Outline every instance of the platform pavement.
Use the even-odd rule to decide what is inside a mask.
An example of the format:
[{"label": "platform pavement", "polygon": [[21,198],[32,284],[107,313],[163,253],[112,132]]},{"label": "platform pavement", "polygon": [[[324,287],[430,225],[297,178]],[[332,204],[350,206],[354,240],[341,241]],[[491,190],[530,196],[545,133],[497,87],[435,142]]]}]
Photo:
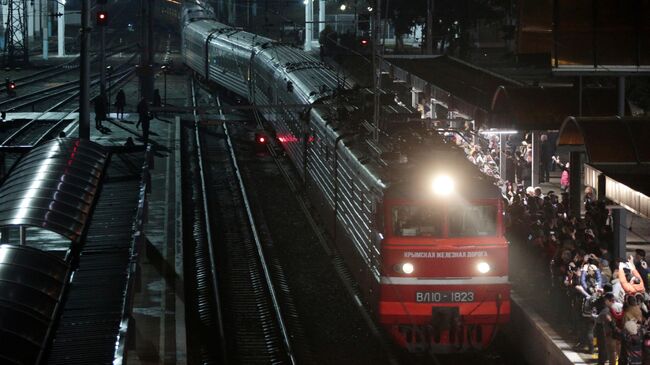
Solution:
[{"label": "platform pavement", "polygon": [[[597,364],[597,354],[589,354],[576,351],[572,348],[576,345],[577,336],[570,332],[570,327],[563,315],[563,310],[555,305],[544,286],[536,280],[548,280],[548,275],[541,275],[537,277],[521,277],[526,271],[516,271],[518,267],[538,268],[546,271],[549,267],[542,267],[537,263],[529,261],[513,246],[511,250],[511,280],[513,284],[511,322],[509,330],[513,333],[511,337],[522,350],[527,361],[531,365]],[[635,249],[640,248],[648,251],[650,256],[650,220],[634,214],[629,213],[626,227],[632,227],[627,236],[627,253],[633,255]],[[539,184],[545,194],[551,191],[560,192],[559,175],[551,174],[550,182]],[[518,260],[524,261],[517,265]]]},{"label": "platform pavement", "polygon": [[[147,221],[144,226],[147,244],[144,256],[141,261],[140,287],[134,298],[133,316],[135,321],[135,347],[128,350],[127,365],[172,364],[186,365],[185,309],[184,305],[182,244],[180,228],[180,185],[178,172],[180,164],[180,119],[172,115],[160,115],[150,122],[150,142],[155,152],[153,167],[151,174],[152,189],[149,195]],[[123,118],[118,119],[113,106],[103,126],[109,128],[102,131],[95,129],[94,113],[90,113],[90,140],[106,146],[123,146],[130,136],[136,146],[143,144],[141,127],[136,129],[138,117],[135,108],[139,98],[137,82],[129,82],[121,88],[125,91],[127,102]],[[167,75],[168,101],[181,105],[187,98],[186,77],[181,75]],[[78,136],[78,123],[71,123],[64,131],[69,138]],[[155,86],[163,92],[163,77],[156,75]]]},{"label": "platform pavement", "polygon": [[[133,311],[136,327],[135,349],[130,349],[127,358],[129,364],[186,364],[183,282],[182,251],[177,215],[180,202],[177,201],[177,166],[179,162],[179,123],[173,118],[160,117],[151,120],[150,137],[155,153],[153,168],[151,172],[152,189],[149,195],[148,212],[145,232],[147,240],[147,247],[141,263],[141,271],[140,290],[135,294]],[[136,145],[142,145],[142,130],[136,127],[138,115],[134,113],[124,113],[124,120],[118,120],[114,114],[110,114],[110,121],[102,123],[109,129],[102,131],[97,130],[92,122],[91,133],[91,140],[103,145],[122,146],[130,136]],[[66,129],[66,135],[75,136],[78,132],[76,124]],[[95,121],[92,113],[90,120]]]}]

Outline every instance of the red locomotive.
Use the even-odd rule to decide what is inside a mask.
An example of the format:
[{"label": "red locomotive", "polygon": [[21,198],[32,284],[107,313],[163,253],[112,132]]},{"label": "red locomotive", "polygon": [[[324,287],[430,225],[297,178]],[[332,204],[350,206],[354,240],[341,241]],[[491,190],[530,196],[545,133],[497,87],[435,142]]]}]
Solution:
[{"label": "red locomotive", "polygon": [[385,234],[381,248],[384,270],[381,280],[378,310],[379,321],[401,345],[414,351],[431,349],[435,352],[460,351],[471,348],[485,348],[492,340],[498,325],[508,321],[510,313],[508,271],[508,244],[504,237],[503,210],[500,192],[493,186],[473,180],[467,176],[438,175],[429,186],[419,186],[412,190],[398,186],[387,189],[383,210]]}]

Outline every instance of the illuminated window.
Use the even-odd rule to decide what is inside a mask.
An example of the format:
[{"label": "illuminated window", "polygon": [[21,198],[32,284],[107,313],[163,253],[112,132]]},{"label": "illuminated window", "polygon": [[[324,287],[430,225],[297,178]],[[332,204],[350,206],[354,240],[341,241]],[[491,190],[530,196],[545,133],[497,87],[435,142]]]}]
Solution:
[{"label": "illuminated window", "polygon": [[489,206],[450,206],[448,211],[449,227],[449,237],[456,237],[489,236],[496,236],[497,207],[488,205]]},{"label": "illuminated window", "polygon": [[393,234],[397,236],[413,236],[438,237],[442,236],[443,216],[442,212],[439,208],[430,206],[401,206],[393,208],[392,213],[393,217]]}]

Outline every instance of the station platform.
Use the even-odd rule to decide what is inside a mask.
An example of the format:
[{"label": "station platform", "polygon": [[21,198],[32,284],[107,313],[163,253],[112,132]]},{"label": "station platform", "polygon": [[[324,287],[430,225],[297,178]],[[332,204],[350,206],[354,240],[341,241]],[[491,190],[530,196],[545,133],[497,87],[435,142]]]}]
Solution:
[{"label": "station platform", "polygon": [[[546,283],[548,279],[548,266],[544,268],[537,262],[523,251],[527,248],[513,241],[511,248],[511,281],[513,285],[511,297],[511,318],[510,327],[506,330],[511,333],[510,337],[515,345],[520,348],[529,365],[597,364],[598,358],[597,352],[592,354],[577,351],[573,348],[577,343],[577,335],[571,332],[571,327],[567,319],[568,307],[564,310],[550,297]],[[627,249],[628,256],[634,254],[635,249],[645,249],[650,256],[650,220],[628,213],[626,226],[631,228],[627,235]],[[559,172],[551,173],[550,182],[539,184],[545,194],[551,191],[560,192]],[[523,268],[533,268],[545,271],[536,277],[529,276],[530,271]]]},{"label": "station platform", "polygon": [[[133,300],[133,320],[135,331],[128,334],[128,355],[124,364],[186,364],[185,315],[183,285],[183,261],[179,214],[180,210],[180,181],[176,171],[180,170],[180,118],[172,115],[159,115],[150,122],[150,144],[154,153],[150,167],[151,181],[145,225],[145,248],[141,255],[139,271],[140,275]],[[139,116],[134,111],[136,103],[130,103],[125,111],[123,118],[117,119],[113,112],[103,124],[107,129],[97,130],[94,126],[94,114],[90,114],[91,126],[91,141],[110,148],[125,146],[129,137],[135,146],[144,148],[141,128],[135,128]],[[55,254],[61,258],[65,255],[70,245],[69,241],[50,232],[31,227],[26,230],[30,242],[40,242],[38,248]],[[8,113],[5,120],[18,122],[47,117],[44,113]],[[78,137],[78,115],[71,114],[65,117],[71,121],[64,130],[65,136],[73,138]],[[115,158],[123,169],[142,168],[142,163],[116,154]],[[128,84],[124,89],[127,94],[127,100],[137,100],[137,84]],[[121,204],[137,204],[137,197],[132,196]],[[18,234],[12,234],[8,243],[18,243]],[[122,196],[117,185],[117,189],[111,192],[116,198]],[[56,113],[52,118],[62,118],[66,113]],[[175,94],[180,101],[183,97],[182,90]],[[101,220],[111,218],[103,216]],[[168,76],[168,81],[174,76]]]},{"label": "station platform", "polygon": [[[186,363],[185,310],[184,306],[182,234],[180,224],[180,174],[175,173],[180,170],[180,119],[173,116],[160,116],[151,121],[150,134],[150,142],[155,153],[151,174],[151,191],[149,195],[148,213],[145,228],[146,245],[141,262],[141,274],[140,289],[136,294],[134,300],[133,315],[136,325],[134,344],[127,358],[127,364],[177,364],[181,365]],[[113,112],[109,121],[103,123],[111,132],[103,132],[91,127],[91,140],[104,145],[122,146],[131,137],[136,146],[142,144],[142,130],[135,127],[139,116],[135,113],[125,112],[123,120],[118,120]],[[76,131],[74,125],[69,132],[74,135]],[[95,119],[91,114],[91,122]]]}]

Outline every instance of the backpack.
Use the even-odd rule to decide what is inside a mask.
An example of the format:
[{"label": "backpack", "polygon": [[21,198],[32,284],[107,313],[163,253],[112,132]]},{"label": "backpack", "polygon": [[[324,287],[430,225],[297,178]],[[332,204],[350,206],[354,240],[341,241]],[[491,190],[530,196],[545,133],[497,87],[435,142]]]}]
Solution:
[{"label": "backpack", "polygon": [[592,317],[597,313],[593,313],[596,311],[596,303],[597,299],[594,295],[590,297],[586,298],[585,297],[582,303],[582,316],[585,317],[590,318],[588,317]]}]

